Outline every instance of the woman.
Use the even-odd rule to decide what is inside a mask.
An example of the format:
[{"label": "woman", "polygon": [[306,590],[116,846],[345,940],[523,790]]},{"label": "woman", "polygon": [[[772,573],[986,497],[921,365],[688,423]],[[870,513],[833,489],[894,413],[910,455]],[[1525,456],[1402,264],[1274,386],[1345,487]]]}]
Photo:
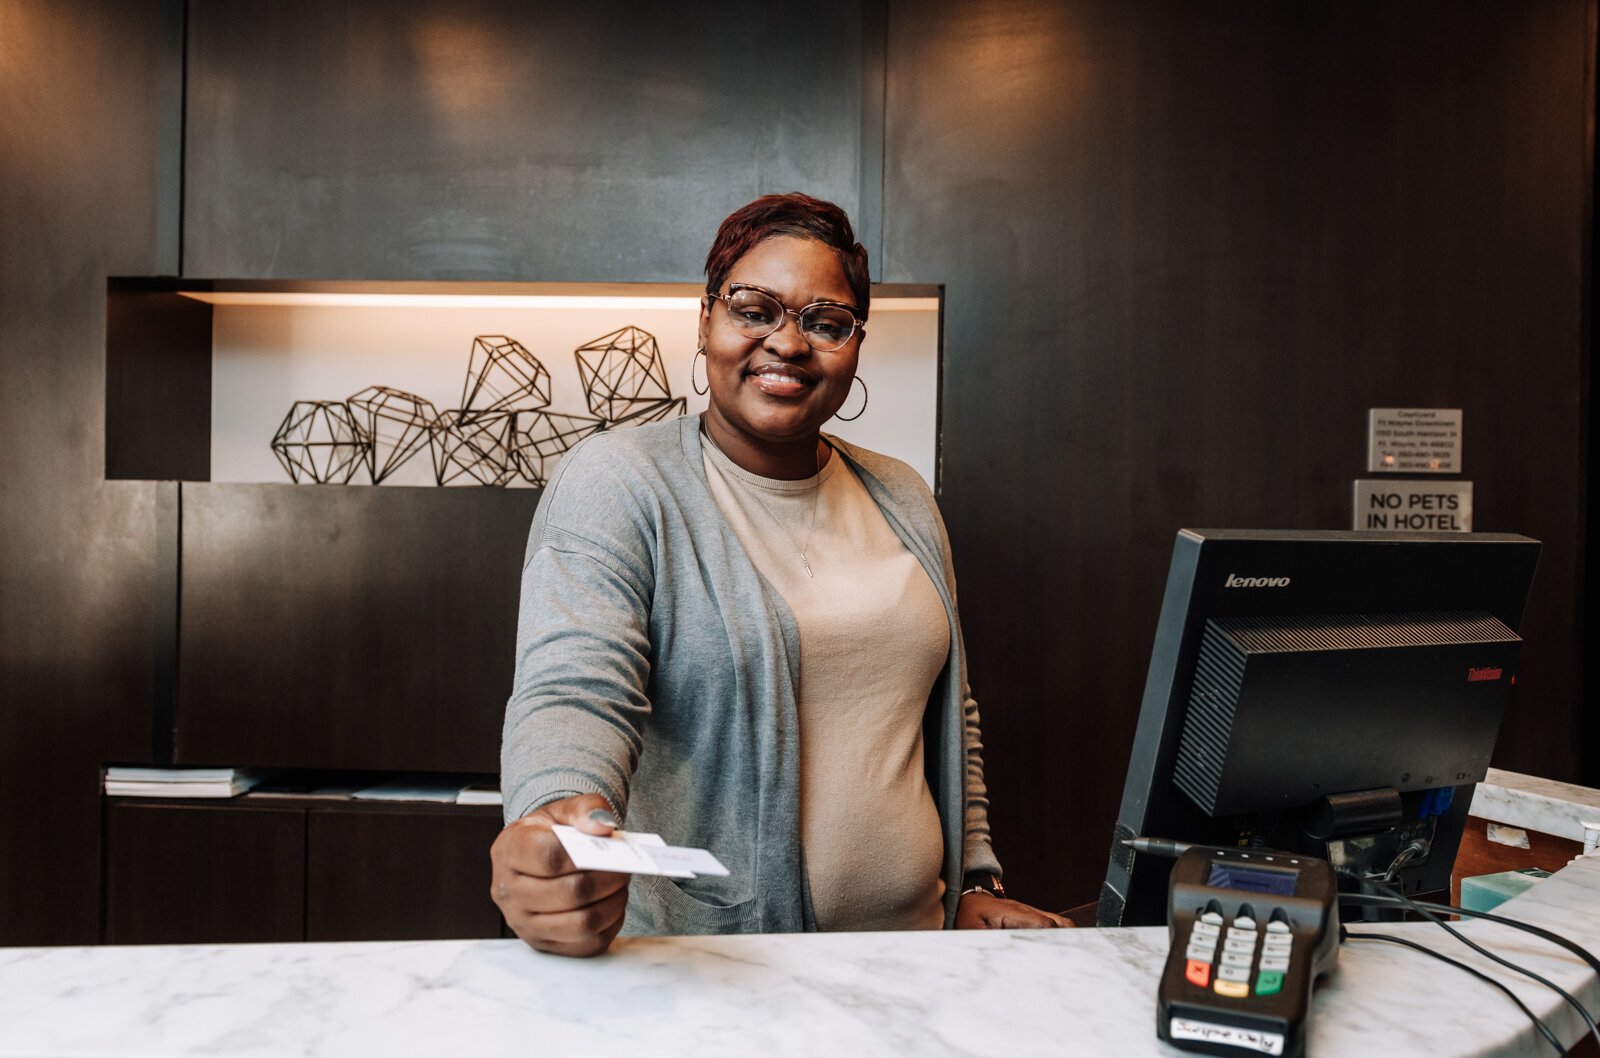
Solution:
[{"label": "woman", "polygon": [[[1054,926],[1066,921],[1004,898],[988,831],[976,707],[968,692],[948,544],[932,496],[910,467],[820,434],[852,390],[870,299],[867,259],[842,209],[793,193],[759,199],[724,220],[708,258],[698,337],[711,404],[703,416],[595,436],[569,452],[540,502],[524,567],[515,686],[507,710],[502,759],[507,826],[493,847],[493,895],[516,934],[539,950],[576,955],[602,952],[617,933],[705,933],[841,929]],[[607,835],[625,814],[630,830],[659,832],[669,843],[710,848],[731,871],[727,878],[668,879],[575,870],[550,828],[556,822]]]}]

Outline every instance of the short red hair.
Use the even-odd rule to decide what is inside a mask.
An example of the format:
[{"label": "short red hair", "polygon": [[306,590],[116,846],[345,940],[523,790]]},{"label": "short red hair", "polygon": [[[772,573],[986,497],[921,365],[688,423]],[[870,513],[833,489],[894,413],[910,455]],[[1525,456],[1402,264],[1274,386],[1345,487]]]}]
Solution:
[{"label": "short red hair", "polygon": [[870,304],[870,278],[867,251],[855,238],[849,218],[840,206],[797,192],[762,196],[730,214],[720,225],[705,264],[708,294],[719,293],[735,263],[762,241],[780,235],[810,239],[832,248],[840,261],[846,280],[852,291],[860,319],[866,320]]}]

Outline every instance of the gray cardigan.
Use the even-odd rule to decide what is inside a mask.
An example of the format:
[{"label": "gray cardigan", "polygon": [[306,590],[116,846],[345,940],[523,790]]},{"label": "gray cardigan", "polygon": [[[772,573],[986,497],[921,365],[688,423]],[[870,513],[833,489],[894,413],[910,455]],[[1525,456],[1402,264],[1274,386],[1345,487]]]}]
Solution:
[{"label": "gray cardigan", "polygon": [[[658,832],[668,843],[709,848],[732,871],[728,877],[685,880],[635,876],[624,932],[685,934],[814,930],[799,833],[797,684],[800,636],[791,611],[749,560],[707,489],[696,416],[686,418],[592,436],[567,453],[541,499],[531,530],[522,578],[515,676],[504,725],[501,773],[507,822],[555,799],[595,791],[607,798],[634,830]],[[965,873],[1000,870],[990,845],[977,709],[968,688],[948,540],[931,493],[919,475],[902,462],[828,438],[859,476],[897,534],[928,571],[950,615],[950,657],[932,692],[924,724],[926,771],[944,831],[945,926],[952,925]]]}]

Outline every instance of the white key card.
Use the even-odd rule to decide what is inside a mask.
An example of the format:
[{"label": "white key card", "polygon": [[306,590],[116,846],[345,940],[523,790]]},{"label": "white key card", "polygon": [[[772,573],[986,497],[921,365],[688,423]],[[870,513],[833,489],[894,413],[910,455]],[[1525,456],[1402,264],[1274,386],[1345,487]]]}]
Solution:
[{"label": "white key card", "polygon": [[729,872],[711,853],[702,849],[668,846],[655,834],[617,831],[610,837],[588,835],[569,826],[556,824],[551,828],[578,869],[624,873],[649,874],[680,878],[690,878],[702,875],[726,876]]}]

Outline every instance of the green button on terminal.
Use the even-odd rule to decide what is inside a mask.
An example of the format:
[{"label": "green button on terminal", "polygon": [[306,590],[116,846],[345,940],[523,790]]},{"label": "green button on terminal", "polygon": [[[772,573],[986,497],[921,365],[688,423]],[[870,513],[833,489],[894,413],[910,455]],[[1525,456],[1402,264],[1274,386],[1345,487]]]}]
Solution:
[{"label": "green button on terminal", "polygon": [[1268,971],[1259,974],[1255,986],[1256,995],[1272,995],[1280,992],[1283,984],[1283,973]]}]

